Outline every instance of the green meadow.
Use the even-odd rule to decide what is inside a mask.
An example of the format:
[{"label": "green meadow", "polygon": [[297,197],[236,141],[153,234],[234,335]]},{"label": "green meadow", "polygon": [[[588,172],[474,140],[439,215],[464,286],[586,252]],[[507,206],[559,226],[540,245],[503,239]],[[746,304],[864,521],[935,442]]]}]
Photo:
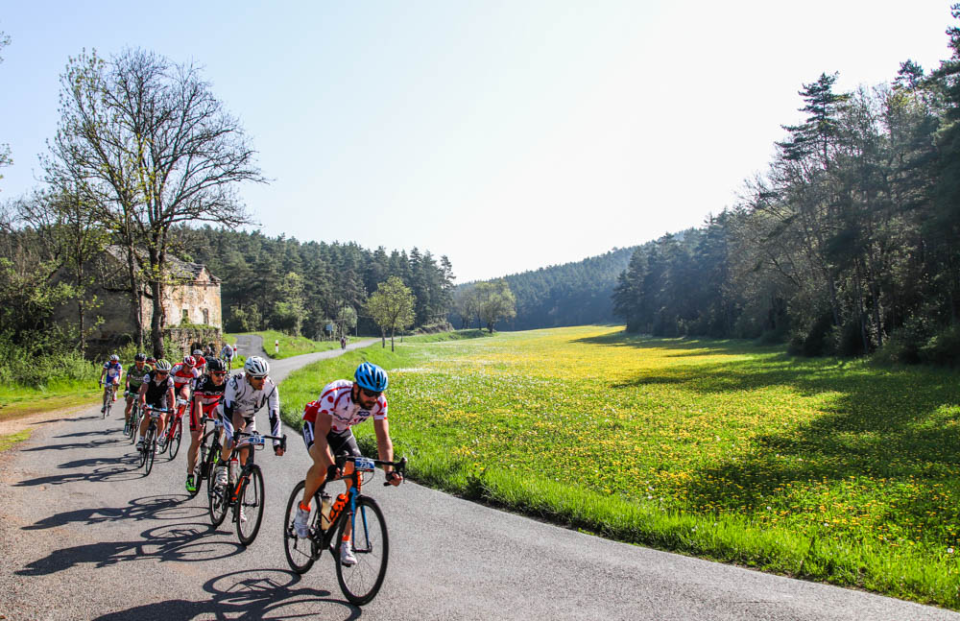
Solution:
[{"label": "green meadow", "polygon": [[[879,368],[862,361],[789,358],[781,348],[739,341],[636,338],[612,327],[581,327],[496,335],[492,338],[408,340],[394,354],[372,346],[294,373],[283,385],[284,418],[295,423],[305,402],[316,398],[326,381],[352,377],[352,370],[364,356],[390,370],[389,419],[397,452],[411,458],[411,475],[419,481],[472,498],[615,539],[960,609],[960,372],[930,368]],[[373,425],[366,424],[355,430],[366,450],[373,450]]]}]

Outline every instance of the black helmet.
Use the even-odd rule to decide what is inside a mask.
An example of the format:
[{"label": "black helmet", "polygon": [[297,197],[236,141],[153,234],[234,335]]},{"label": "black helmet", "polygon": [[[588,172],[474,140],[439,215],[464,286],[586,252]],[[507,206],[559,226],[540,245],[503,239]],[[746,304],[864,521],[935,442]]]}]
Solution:
[{"label": "black helmet", "polygon": [[226,370],[224,362],[218,358],[214,358],[207,360],[207,372],[223,372]]},{"label": "black helmet", "polygon": [[146,360],[146,355],[143,353],[137,353],[134,358],[135,362],[147,361]]}]

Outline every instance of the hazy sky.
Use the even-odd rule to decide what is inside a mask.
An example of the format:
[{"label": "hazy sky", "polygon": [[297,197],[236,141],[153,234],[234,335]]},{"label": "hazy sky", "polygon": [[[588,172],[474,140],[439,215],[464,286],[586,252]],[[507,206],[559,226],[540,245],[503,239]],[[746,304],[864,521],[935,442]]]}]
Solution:
[{"label": "hazy sky", "polygon": [[0,143],[9,143],[15,164],[0,171],[0,200],[15,198],[39,183],[38,156],[57,129],[59,78],[69,57],[87,48],[107,57],[127,47],[140,47],[201,67],[212,88],[250,135],[269,185],[243,187],[240,194],[266,234],[322,241],[356,241],[367,248],[418,248],[451,258],[459,283],[573,261],[696,225],[735,202],[744,180],[765,169],[786,125],[800,120],[798,90],[824,72],[840,71],[840,90],[889,82],[908,57],[931,69],[950,56],[944,31],[952,23],[947,0],[811,0],[801,3],[764,0],[667,2],[598,0],[323,2],[50,2],[35,0],[0,5],[0,29],[13,39],[0,66]]}]

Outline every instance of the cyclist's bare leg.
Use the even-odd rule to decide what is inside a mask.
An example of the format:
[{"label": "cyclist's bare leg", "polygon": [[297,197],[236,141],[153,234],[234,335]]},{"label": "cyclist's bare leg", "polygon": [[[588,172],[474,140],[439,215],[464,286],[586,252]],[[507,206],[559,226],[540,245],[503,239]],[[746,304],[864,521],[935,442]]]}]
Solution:
[{"label": "cyclist's bare leg", "polygon": [[135,393],[126,397],[126,407],[124,412],[125,422],[128,423],[130,422],[131,413],[133,404],[136,397]]}]

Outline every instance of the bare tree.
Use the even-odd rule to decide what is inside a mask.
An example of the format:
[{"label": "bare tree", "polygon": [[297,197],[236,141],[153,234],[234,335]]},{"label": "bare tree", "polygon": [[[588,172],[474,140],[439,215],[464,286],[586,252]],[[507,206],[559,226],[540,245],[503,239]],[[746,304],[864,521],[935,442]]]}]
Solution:
[{"label": "bare tree", "polygon": [[85,192],[94,198],[100,220],[127,245],[132,297],[138,304],[137,266],[146,280],[152,302],[151,337],[155,356],[163,355],[163,331],[167,323],[162,303],[169,280],[168,260],[171,227],[183,222],[211,222],[233,227],[250,221],[236,194],[236,184],[244,181],[265,182],[238,119],[228,114],[194,65],[177,65],[155,53],[137,49],[125,51],[107,62],[87,51],[69,61],[61,80],[60,123],[45,163],[48,181],[64,178],[83,179]]}]

